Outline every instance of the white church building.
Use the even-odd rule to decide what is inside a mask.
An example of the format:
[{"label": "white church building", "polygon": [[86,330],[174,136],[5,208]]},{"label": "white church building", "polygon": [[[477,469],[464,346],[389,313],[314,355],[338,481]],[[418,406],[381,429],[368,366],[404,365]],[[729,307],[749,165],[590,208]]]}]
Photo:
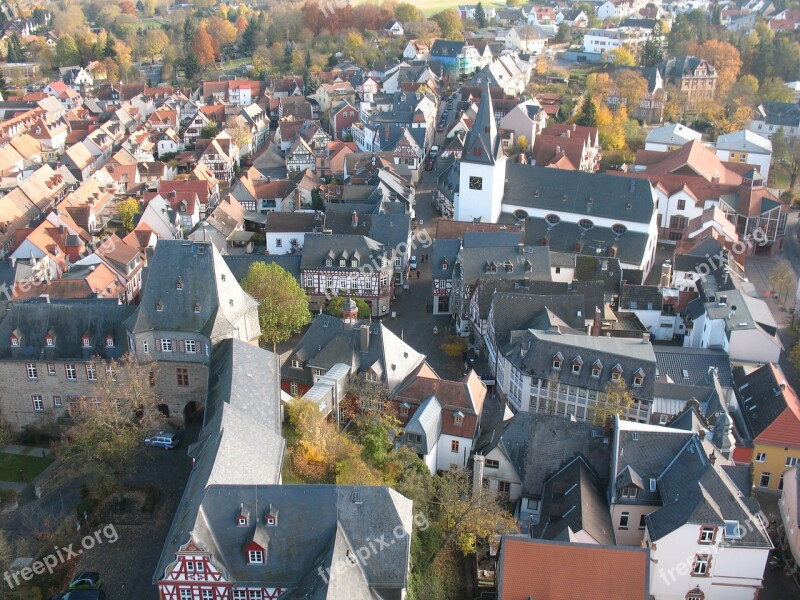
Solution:
[{"label": "white church building", "polygon": [[458,221],[524,224],[525,242],[528,246],[548,245],[551,251],[618,258],[623,268],[642,271],[645,278],[653,266],[658,236],[657,198],[650,183],[645,180],[578,171],[569,171],[508,162],[501,147],[488,86],[485,86],[474,124],[466,138],[460,164],[454,166],[449,185],[454,186],[454,219]]}]

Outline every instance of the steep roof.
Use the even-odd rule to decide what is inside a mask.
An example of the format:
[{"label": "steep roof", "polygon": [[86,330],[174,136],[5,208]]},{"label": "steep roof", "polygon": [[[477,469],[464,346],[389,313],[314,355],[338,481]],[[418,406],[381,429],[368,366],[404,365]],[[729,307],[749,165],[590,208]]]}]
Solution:
[{"label": "steep roof", "polygon": [[481,103],[472,128],[467,135],[462,156],[462,161],[477,164],[484,164],[493,165],[499,159],[501,151],[499,140],[488,80],[484,87],[481,99]]},{"label": "steep roof", "polygon": [[747,375],[740,367],[734,371],[737,394],[740,406],[752,439],[759,443],[783,446],[800,447],[800,400],[792,387],[786,382],[786,378],[779,365],[769,362]]},{"label": "steep roof", "polygon": [[703,348],[690,348],[670,346],[655,346],[654,350],[656,358],[658,371],[657,380],[661,382],[692,386],[704,386],[709,385],[709,373],[713,368],[716,372],[721,385],[725,388],[732,388],[734,384],[730,359],[727,353],[722,350]]}]

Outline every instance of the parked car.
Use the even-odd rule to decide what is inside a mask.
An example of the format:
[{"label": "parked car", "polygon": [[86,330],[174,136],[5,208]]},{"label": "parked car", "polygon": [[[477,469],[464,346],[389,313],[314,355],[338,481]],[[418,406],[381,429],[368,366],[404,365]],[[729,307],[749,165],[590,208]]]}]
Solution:
[{"label": "parked car", "polygon": [[441,122],[439,122],[436,128],[436,132],[443,132],[444,130],[444,124]]},{"label": "parked car", "polygon": [[96,590],[102,588],[102,578],[98,572],[82,572],[73,577],[69,585],[69,590]]},{"label": "parked car", "polygon": [[434,162],[433,160],[429,158],[425,163],[424,168],[427,171],[431,171],[433,170]]},{"label": "parked car", "polygon": [[409,266],[411,270],[416,270],[417,268],[417,257],[415,256],[410,256]]},{"label": "parked car", "polygon": [[435,159],[437,157],[439,150],[439,146],[437,145],[433,145],[430,150],[429,154],[431,159]]},{"label": "parked car", "polygon": [[159,432],[145,438],[144,443],[147,446],[161,447],[167,449],[172,449],[177,447],[180,442],[180,438],[176,433],[166,432]]}]

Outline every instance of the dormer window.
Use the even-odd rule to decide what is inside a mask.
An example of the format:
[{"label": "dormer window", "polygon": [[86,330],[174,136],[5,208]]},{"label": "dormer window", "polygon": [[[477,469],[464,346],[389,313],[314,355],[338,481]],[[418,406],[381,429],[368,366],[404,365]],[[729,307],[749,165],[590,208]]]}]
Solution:
[{"label": "dormer window", "polygon": [[114,346],[114,341],[113,336],[110,335],[106,336],[106,347],[109,348],[113,348]]},{"label": "dormer window", "polygon": [[591,373],[593,378],[599,378],[602,372],[602,363],[598,360],[593,363],[592,367],[592,371]]},{"label": "dormer window", "polygon": [[621,367],[618,363],[612,370],[611,377],[613,381],[616,381],[620,379],[622,374],[622,369]]},{"label": "dormer window", "polygon": [[357,268],[358,266],[358,262],[356,259],[352,259],[350,262],[350,266],[353,268]]},{"label": "dormer window", "polygon": [[633,380],[633,386],[636,387],[641,387],[643,383],[644,378],[644,374],[642,370],[638,369],[634,375]]},{"label": "dormer window", "polygon": [[563,362],[563,355],[560,354],[562,353],[558,353],[553,357],[552,366],[553,370],[560,370]]},{"label": "dormer window", "polygon": [[82,341],[82,345],[85,349],[86,348],[91,346],[91,340],[89,336],[83,336]]},{"label": "dormer window", "polygon": [[344,259],[340,259],[339,262],[339,267],[345,267],[346,265],[346,260]]},{"label": "dormer window", "polygon": [[270,515],[268,515],[265,519],[265,524],[268,526],[275,526],[276,524],[276,518]]},{"label": "dormer window", "polygon": [[10,337],[10,342],[12,347],[19,347],[20,345],[20,341],[18,337],[12,334]]},{"label": "dormer window", "polygon": [[580,374],[582,366],[582,360],[580,356],[578,356],[573,360],[572,365],[572,373],[575,374]]},{"label": "dormer window", "polygon": [[332,259],[329,258],[325,260],[325,265],[328,267],[332,267]]},{"label": "dormer window", "polygon": [[238,527],[239,526],[246,526],[248,521],[246,516],[242,515],[240,515],[237,520]]},{"label": "dormer window", "polygon": [[248,564],[264,564],[264,554],[263,550],[248,550]]},{"label": "dormer window", "polygon": [[176,289],[178,290],[182,290],[184,285],[183,282],[182,278],[178,278],[176,284]]},{"label": "dormer window", "polygon": [[195,303],[194,306],[194,313],[200,313],[200,305],[199,303]]},{"label": "dormer window", "polygon": [[399,411],[400,415],[405,416],[407,416],[409,412],[410,406],[410,404],[403,402],[400,406]]},{"label": "dormer window", "polygon": [[464,415],[465,414],[460,411],[459,411],[454,414],[454,425],[458,426],[462,426],[463,424],[464,419]]},{"label": "dormer window", "polygon": [[226,274],[222,273],[224,274],[221,274],[221,281],[224,282],[226,281]]},{"label": "dormer window", "polygon": [[[47,336],[45,340],[47,348],[48,347],[54,347],[54,343],[55,341],[53,337],[49,336]],[[17,339],[16,338],[12,338],[12,344],[13,345],[20,345]],[[15,344],[13,342],[16,342],[14,341],[18,342]]]},{"label": "dormer window", "polygon": [[163,311],[163,302],[159,301],[156,304],[156,311],[159,312]]}]

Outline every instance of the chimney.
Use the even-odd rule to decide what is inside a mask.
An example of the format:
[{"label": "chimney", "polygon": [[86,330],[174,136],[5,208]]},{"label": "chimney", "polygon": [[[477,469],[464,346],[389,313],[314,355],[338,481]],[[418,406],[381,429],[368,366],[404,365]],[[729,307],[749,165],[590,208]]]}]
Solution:
[{"label": "chimney", "polygon": [[645,344],[650,344],[651,334],[648,332],[642,334],[642,343]]},{"label": "chimney", "polygon": [[670,260],[666,260],[662,265],[661,269],[661,273],[660,288],[669,288],[672,283],[672,266]]},{"label": "chimney", "polygon": [[590,336],[595,337],[600,336],[602,327],[602,314],[600,308],[596,306],[593,318],[593,322],[590,328]]},{"label": "chimney", "polygon": [[368,350],[370,341],[370,324],[363,324],[360,329],[360,350],[365,353]]},{"label": "chimney", "polygon": [[708,456],[708,459],[712,466],[714,465],[716,461],[716,457],[714,451],[713,453],[713,449]]},{"label": "chimney", "polygon": [[485,457],[481,455],[475,455],[473,459],[473,495],[478,497],[482,493],[483,483],[483,478],[485,463]]},{"label": "chimney", "polygon": [[521,242],[519,244],[518,242],[518,247],[519,253],[520,255],[524,254],[525,243]]},{"label": "chimney", "polygon": [[356,211],[354,210],[352,214],[351,222],[351,226],[355,229],[358,225],[358,215]]}]

